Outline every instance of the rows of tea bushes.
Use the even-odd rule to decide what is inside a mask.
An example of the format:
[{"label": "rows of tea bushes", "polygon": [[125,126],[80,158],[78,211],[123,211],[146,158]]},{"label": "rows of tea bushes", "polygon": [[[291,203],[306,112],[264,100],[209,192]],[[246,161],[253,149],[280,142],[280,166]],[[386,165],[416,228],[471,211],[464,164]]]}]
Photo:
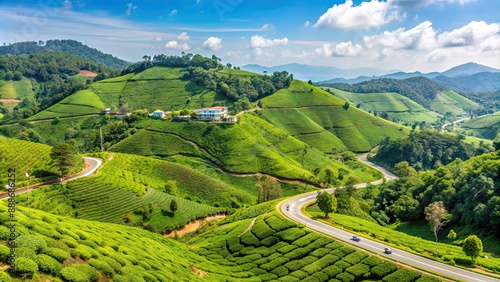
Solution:
[{"label": "rows of tea bushes", "polygon": [[[364,281],[369,280],[422,282],[438,280],[407,269],[399,269],[394,263],[385,261],[378,257],[361,252],[326,237],[319,235],[281,217],[275,211],[258,217],[252,227],[250,219],[236,222],[221,228],[213,230],[194,238],[190,242],[198,254],[205,256],[215,263],[228,267],[240,278],[255,277],[262,281]],[[226,273],[226,268],[221,273]]]}]

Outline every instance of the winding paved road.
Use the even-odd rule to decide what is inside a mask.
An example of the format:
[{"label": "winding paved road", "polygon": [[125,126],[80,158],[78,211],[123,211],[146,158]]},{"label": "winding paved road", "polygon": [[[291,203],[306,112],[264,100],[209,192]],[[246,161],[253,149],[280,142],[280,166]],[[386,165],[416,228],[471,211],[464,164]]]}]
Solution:
[{"label": "winding paved road", "polygon": [[[418,268],[422,270],[440,274],[447,277],[461,281],[475,282],[474,281],[498,282],[499,278],[494,278],[465,270],[429,259],[401,250],[391,247],[393,250],[392,254],[384,254],[383,249],[388,246],[364,237],[358,242],[351,241],[352,236],[357,235],[331,226],[312,219],[301,212],[301,208],[307,203],[315,200],[318,192],[311,192],[288,199],[284,201],[280,208],[284,215],[292,220],[302,224],[309,228],[332,236],[345,242],[349,242],[353,245],[406,264]],[[397,178],[395,175],[377,165],[370,162],[366,159],[366,155],[362,155],[357,159],[381,171],[388,182]],[[367,185],[363,183],[355,186],[361,189]],[[323,190],[332,193],[336,188],[330,188]],[[372,184],[381,183],[382,180],[372,182]],[[290,210],[285,209],[288,205]]]},{"label": "winding paved road", "polygon": [[[88,176],[94,173],[102,164],[102,160],[98,158],[88,157],[84,157],[85,163],[85,168],[80,172],[74,175],[61,179],[65,182],[83,177]],[[63,182],[60,179],[55,179],[47,181],[41,183],[37,183],[32,185],[20,188],[17,188],[15,193],[16,195],[26,193],[41,186],[54,184]],[[4,200],[9,198],[8,193],[0,193],[0,200]]]}]

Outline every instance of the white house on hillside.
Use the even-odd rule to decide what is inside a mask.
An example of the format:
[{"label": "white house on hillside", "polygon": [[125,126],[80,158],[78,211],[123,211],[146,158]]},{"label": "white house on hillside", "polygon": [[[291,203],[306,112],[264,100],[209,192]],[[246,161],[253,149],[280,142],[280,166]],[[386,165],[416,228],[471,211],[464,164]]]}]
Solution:
[{"label": "white house on hillside", "polygon": [[154,118],[164,118],[165,116],[165,112],[160,110],[157,110],[153,112],[151,116]]},{"label": "white house on hillside", "polygon": [[197,111],[199,118],[208,119],[220,119],[226,117],[228,114],[228,108],[224,106],[215,106],[217,107],[213,107],[197,110]]}]

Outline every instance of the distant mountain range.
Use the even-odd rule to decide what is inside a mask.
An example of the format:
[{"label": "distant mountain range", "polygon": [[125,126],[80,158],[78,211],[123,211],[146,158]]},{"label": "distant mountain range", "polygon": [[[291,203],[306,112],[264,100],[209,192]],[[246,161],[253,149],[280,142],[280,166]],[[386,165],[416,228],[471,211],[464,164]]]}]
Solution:
[{"label": "distant mountain range", "polygon": [[131,64],[112,55],[104,53],[99,50],[87,46],[75,40],[48,40],[45,42],[41,41],[35,42],[36,41],[20,42],[8,45],[0,46],[0,55],[4,55],[9,54],[13,55],[32,54],[48,50],[59,51],[70,53],[74,55],[79,56],[110,67],[121,69],[125,68]]},{"label": "distant mountain range", "polygon": [[269,67],[256,64],[250,64],[242,66],[241,69],[261,74],[265,71],[271,75],[274,71],[281,71],[285,70],[294,75],[294,78],[306,81],[310,80],[315,81],[327,80],[333,77],[342,77],[353,78],[360,75],[367,76],[377,75],[378,76],[388,74],[396,70],[387,71],[374,68],[363,68],[343,69],[334,67],[316,66],[294,63],[293,63]]}]

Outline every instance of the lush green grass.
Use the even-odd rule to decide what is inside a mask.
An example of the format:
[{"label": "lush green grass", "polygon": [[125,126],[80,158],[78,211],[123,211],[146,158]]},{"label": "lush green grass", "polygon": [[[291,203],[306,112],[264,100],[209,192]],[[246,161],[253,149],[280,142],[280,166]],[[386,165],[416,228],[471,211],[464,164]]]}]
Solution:
[{"label": "lush green grass", "polygon": [[467,134],[472,134],[475,136],[492,140],[496,138],[498,134],[498,131],[500,127],[500,112],[494,112],[496,113],[476,117],[463,123],[459,126],[461,131]]},{"label": "lush green grass", "polygon": [[17,186],[19,187],[27,183],[25,175],[26,171],[30,176],[30,183],[34,183],[49,179],[57,178],[55,169],[50,164],[51,159],[50,157],[51,147],[49,146],[37,143],[6,138],[0,138],[0,166],[4,171],[0,176],[0,183],[4,183],[0,190],[3,190],[8,178],[8,169],[16,169],[16,174]]},{"label": "lush green grass", "polygon": [[[103,184],[98,177],[73,181],[65,185],[54,185],[38,189],[32,192],[30,206],[34,208],[43,210],[58,215],[71,216],[83,219],[137,226],[144,226],[143,222],[151,225],[153,231],[162,232],[175,229],[185,225],[194,219],[201,218],[224,211],[223,208],[211,207],[161,192],[150,187],[142,197],[137,197],[135,193],[118,188],[108,184]],[[139,209],[153,203],[153,210],[150,218],[144,219],[142,215],[138,214]],[[170,203],[174,199],[178,205],[178,209],[174,214],[170,210]],[[17,198],[19,203],[26,205],[28,200],[25,194]],[[130,221],[125,220],[128,215]]]},{"label": "lush green grass", "polygon": [[125,139],[111,147],[109,151],[113,151],[125,153],[129,153],[146,156],[155,156],[162,157],[180,154],[194,156],[202,156],[203,154],[194,144],[189,143],[177,136],[172,134],[145,130],[140,130],[129,138]]},{"label": "lush green grass", "polygon": [[[436,246],[431,232],[427,227],[418,229],[422,232],[427,231],[426,239],[416,237],[417,234],[409,235],[403,232],[397,231],[387,227],[382,227],[376,223],[355,217],[338,214],[332,215],[334,224],[342,227],[393,245],[400,248],[418,253],[425,256],[431,257],[435,254]],[[461,261],[471,261],[463,252],[461,246],[452,245],[450,240],[446,239],[445,234],[441,234],[440,241],[448,243],[438,243],[439,260],[446,262],[453,263]],[[500,259],[495,257],[490,253],[484,252],[482,256],[486,255],[490,258],[481,257],[477,259],[477,264],[482,267],[500,272]],[[322,217],[323,213],[317,210],[317,205],[312,205],[305,210],[313,217]],[[461,242],[464,238],[457,238],[456,242]],[[412,225],[413,233],[415,232],[415,226]]]},{"label": "lush green grass", "polygon": [[238,124],[213,124],[194,122],[173,122],[148,119],[142,121],[137,125],[141,128],[152,129],[177,135],[195,143],[208,154],[210,160],[230,171],[244,173],[256,173],[260,172],[290,179],[298,179],[309,180],[315,176],[311,173],[315,168],[330,169],[337,175],[340,168],[345,169],[362,182],[377,178],[376,172],[369,168],[361,166],[354,170],[341,163],[331,159],[315,148],[307,148],[306,144],[291,136],[252,114],[244,114]]},{"label": "lush green grass", "polygon": [[319,106],[341,106],[345,103],[340,99],[332,95],[320,88],[312,86],[302,81],[293,80],[289,88],[280,90],[272,95],[260,100],[261,104],[264,109],[271,108],[293,108]]},{"label": "lush green grass", "polygon": [[21,100],[30,97],[34,97],[34,93],[32,89],[33,88],[30,80],[26,78],[23,78],[19,81],[15,81],[11,80],[7,81],[3,80],[0,80],[0,99],[17,99]]},{"label": "lush green grass", "polygon": [[94,114],[99,114],[105,107],[103,103],[97,95],[91,90],[85,89],[86,90],[81,90],[71,95],[64,99],[60,102],[37,114],[29,118],[29,120],[47,119],[59,117],[66,117],[83,115]]},{"label": "lush green grass", "polygon": [[435,99],[431,102],[430,106],[431,110],[439,113],[444,115],[446,112],[450,112],[455,115],[462,115],[466,114],[465,109],[472,107],[477,104],[451,90],[447,90],[449,91],[444,91],[438,94]]},{"label": "lush green grass", "polygon": [[[247,231],[252,219],[242,220],[217,229],[213,229],[194,238],[188,242],[198,254],[205,256],[213,262],[228,267],[233,273],[234,277],[256,277],[264,281],[276,280],[281,281],[326,281],[330,279],[338,279],[344,281],[351,281],[365,279],[372,279],[377,280],[396,272],[398,268],[395,264],[384,261],[386,272],[380,271],[381,259],[355,250],[333,240],[311,232],[283,218],[274,211],[257,217],[254,225]],[[416,275],[418,279],[421,275],[414,271],[406,270],[408,274]],[[220,274],[225,273],[226,269],[222,269]]]},{"label": "lush green grass", "polygon": [[316,147],[324,152],[330,153],[333,149],[342,150],[346,148],[353,151],[361,152],[365,152],[370,150],[381,142],[387,137],[394,138],[402,137],[408,134],[408,129],[401,126],[369,114],[353,107],[346,110],[342,107],[311,107],[313,108],[293,109],[280,109],[264,110],[260,111],[263,118],[267,120],[272,124],[311,145]]},{"label": "lush green grass", "polygon": [[333,88],[327,88],[336,96],[355,105],[359,105],[361,109],[380,114],[384,112],[388,113],[390,118],[396,118],[403,122],[411,124],[417,122],[425,121],[431,123],[436,121],[440,116],[438,113],[427,110],[424,107],[410,99],[398,93],[354,93],[343,91]]},{"label": "lush green grass", "polygon": [[177,79],[181,78],[184,73],[188,73],[186,68],[164,67],[154,67],[144,70],[144,71],[137,74],[134,74],[129,80],[133,80],[154,79]]},{"label": "lush green grass", "polygon": [[[33,276],[33,281],[44,281],[48,279],[53,281],[68,280],[71,272],[81,281],[97,281],[103,276],[114,281],[127,281],[131,279],[138,281],[220,281],[231,280],[235,281],[229,268],[215,263],[210,260],[191,251],[186,245],[171,239],[167,239],[160,235],[136,228],[113,224],[67,218],[53,215],[34,209],[29,210],[19,206],[16,212],[16,242],[19,250],[21,245],[26,246],[23,252],[17,251],[16,262],[27,259],[42,269]],[[0,227],[0,261],[5,262],[9,251],[6,245],[5,236],[9,236],[10,232],[6,227],[10,222],[6,221],[7,210],[6,201],[0,201],[1,216]],[[205,278],[193,272],[193,267],[202,270],[208,274]],[[22,281],[18,276],[15,281]]]}]

